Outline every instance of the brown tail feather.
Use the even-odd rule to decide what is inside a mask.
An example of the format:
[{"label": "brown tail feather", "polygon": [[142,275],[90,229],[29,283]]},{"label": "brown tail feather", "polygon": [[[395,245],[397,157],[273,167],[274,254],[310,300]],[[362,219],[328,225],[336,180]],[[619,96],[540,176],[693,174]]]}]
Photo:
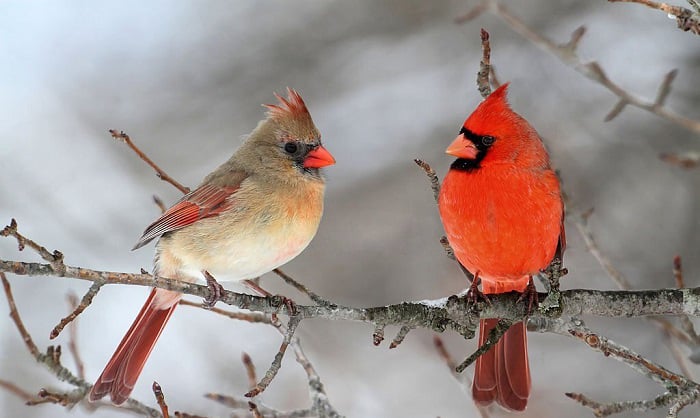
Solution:
[{"label": "brown tail feather", "polygon": [[[475,402],[480,405],[488,405],[495,400],[502,406],[510,410],[521,411],[525,409],[530,392],[531,384],[527,352],[527,345],[525,323],[521,322],[512,326],[497,343],[496,345],[477,359],[473,386],[472,391]],[[487,319],[480,322],[479,346],[484,343],[489,333],[497,325],[498,319]]]},{"label": "brown tail feather", "polygon": [[[90,391],[89,400],[96,401],[109,394],[113,403],[117,405],[121,404],[127,400],[154,346],[164,327],[177,305],[180,295],[170,295],[165,293],[175,293],[159,289],[153,289],[135,320],[118,346],[110,360]],[[162,307],[164,299],[168,302]]]}]

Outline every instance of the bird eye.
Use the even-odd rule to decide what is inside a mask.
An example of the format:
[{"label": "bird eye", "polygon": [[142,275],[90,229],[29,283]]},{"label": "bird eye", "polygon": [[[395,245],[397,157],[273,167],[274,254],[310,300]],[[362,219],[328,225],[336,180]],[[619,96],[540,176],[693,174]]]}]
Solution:
[{"label": "bird eye", "polygon": [[292,142],[288,142],[284,145],[284,149],[286,153],[292,154],[296,153],[298,151],[298,147],[296,143]]},{"label": "bird eye", "polygon": [[495,142],[495,138],[492,136],[483,136],[482,139],[482,143],[487,146],[493,145],[492,144]]}]

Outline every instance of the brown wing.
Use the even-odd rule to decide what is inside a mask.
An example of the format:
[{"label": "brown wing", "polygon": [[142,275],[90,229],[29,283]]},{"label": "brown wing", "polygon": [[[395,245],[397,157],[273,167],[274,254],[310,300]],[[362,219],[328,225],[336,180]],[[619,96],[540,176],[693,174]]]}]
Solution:
[{"label": "brown wing", "polygon": [[210,184],[203,185],[186,195],[178,202],[164,213],[146,229],[141,237],[132,250],[137,249],[145,245],[155,238],[160,236],[165,233],[177,230],[189,225],[199,220],[217,215],[233,206],[233,201],[228,198],[240,188],[240,184],[233,186],[218,186]]}]

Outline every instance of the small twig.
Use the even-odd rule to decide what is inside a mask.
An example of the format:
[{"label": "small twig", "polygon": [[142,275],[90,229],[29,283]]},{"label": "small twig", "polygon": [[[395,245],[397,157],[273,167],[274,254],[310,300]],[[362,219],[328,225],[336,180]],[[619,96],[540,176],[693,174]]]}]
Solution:
[{"label": "small twig", "polygon": [[30,353],[36,358],[40,357],[42,355],[28,332],[21,319],[15,303],[11,288],[8,280],[3,272],[0,272],[0,279],[2,282],[10,311],[10,316],[18,330]]},{"label": "small twig", "polygon": [[[586,63],[580,60],[572,46],[571,42],[560,46],[546,38],[527,25],[520,19],[513,14],[497,0],[484,0],[464,16],[456,19],[459,24],[465,23],[487,10],[505,22],[509,27],[534,44],[550,52],[567,65],[586,77],[603,86],[627,104],[647,111],[696,133],[700,133],[700,121],[691,119],[677,114],[665,107],[657,106],[654,101],[644,100],[634,96],[626,91],[607,77],[601,66],[595,61]],[[680,26],[682,20],[690,31],[697,27],[697,20],[676,15]],[[580,33],[580,27],[574,34]],[[573,46],[580,40],[580,36]],[[572,34],[572,39],[576,38]]]},{"label": "small twig", "polygon": [[270,367],[262,378],[253,389],[246,393],[244,396],[251,398],[256,396],[263,392],[268,386],[277,374],[281,366],[281,364],[287,349],[291,341],[295,331],[301,320],[301,317],[297,316],[290,317],[284,337],[279,349]]},{"label": "small twig", "polygon": [[680,369],[682,374],[689,379],[693,380],[694,376],[689,367],[687,363],[687,357],[682,353],[678,343],[678,340],[673,337],[666,329],[662,330],[664,335],[664,339],[667,346],[672,356],[678,365]]},{"label": "small twig", "polygon": [[615,414],[625,412],[643,412],[668,406],[673,396],[669,393],[665,393],[652,400],[629,401],[625,401],[602,404],[591,399],[582,394],[569,392],[564,394],[570,398],[579,403],[583,406],[591,409],[593,414],[597,417],[604,417]]},{"label": "small twig", "polygon": [[161,212],[162,213],[166,212],[167,211],[167,207],[159,196],[155,195],[153,195],[153,200],[156,205],[157,205]]},{"label": "small twig", "polygon": [[[60,349],[52,346],[48,347],[46,354],[41,353],[33,341],[31,336],[26,329],[20,316],[16,306],[9,282],[6,278],[4,273],[0,271],[0,279],[3,285],[10,310],[10,315],[28,350],[33,357],[40,363],[44,365],[55,375],[58,380],[68,383],[78,388],[71,392],[63,394],[56,394],[43,389],[39,394],[40,400],[36,400],[30,404],[52,402],[70,406],[82,400],[93,385],[72,374],[72,372],[60,364]],[[127,400],[125,408],[150,417],[159,417],[160,413],[154,409],[147,406],[131,398]]]},{"label": "small twig", "polygon": [[38,244],[32,240],[25,237],[18,232],[18,225],[15,219],[12,217],[10,224],[4,227],[4,229],[0,232],[0,236],[12,236],[18,241],[18,250],[23,251],[25,247],[29,247],[39,254],[41,258],[50,263],[58,275],[64,270],[63,255],[60,251],[56,250],[52,253],[50,252],[44,247]]},{"label": "small twig", "polygon": [[451,260],[456,260],[456,258],[453,250],[446,236],[442,236],[440,239],[440,243],[442,246],[448,258],[453,259]]},{"label": "small twig", "polygon": [[91,304],[93,299],[105,283],[102,281],[95,281],[83,297],[79,305],[77,302],[77,298],[73,295],[68,297],[75,298],[76,302],[71,313],[60,321],[51,332],[49,338],[54,340],[66,326],[74,320]]},{"label": "small twig", "polygon": [[[80,379],[85,379],[85,367],[79,352],[77,341],[77,320],[73,322],[69,328],[69,340],[68,347],[76,365],[77,375]],[[75,311],[78,307],[78,300],[76,295],[72,292],[67,295],[67,299],[69,304],[69,309]]]},{"label": "small twig", "polygon": [[[302,367],[307,374],[308,384],[312,405],[310,409],[299,410],[282,413],[260,404],[257,405],[260,412],[278,418],[301,418],[306,417],[337,418],[341,417],[332,406],[329,401],[319,376],[303,350],[298,337],[293,336],[290,341],[289,345],[293,350],[297,361]],[[225,395],[211,393],[204,396],[228,406],[233,409],[244,409],[248,401]],[[280,324],[274,327],[279,333],[285,337],[288,335],[289,331],[284,325]],[[249,373],[248,378],[252,386],[256,386],[256,377],[250,375],[250,368],[246,367]],[[219,314],[231,317],[224,311]]]},{"label": "small twig", "polygon": [[36,398],[33,394],[21,388],[12,382],[0,379],[0,387],[22,399],[23,400],[28,403],[31,402],[36,402],[41,400]]},{"label": "small twig", "polygon": [[497,75],[495,70],[495,66],[491,65],[490,68],[490,73],[491,85],[493,88],[497,88],[501,86],[502,84],[499,79]]},{"label": "small twig", "polygon": [[401,344],[407,335],[407,334],[414,328],[406,326],[402,326],[396,336],[392,341],[389,346],[389,349],[393,349],[397,347],[397,346]]},{"label": "small twig", "polygon": [[664,104],[671,90],[671,86],[676,77],[678,73],[678,69],[673,69],[667,73],[662,82],[658,90],[654,105],[661,108]]},{"label": "small twig", "polygon": [[314,302],[320,306],[324,306],[329,307],[336,306],[333,303],[321,297],[317,294],[307,288],[306,286],[295,280],[290,276],[283,272],[281,269],[277,268],[272,271],[281,278],[289,285],[293,287],[302,293],[306,295]]},{"label": "small twig", "polygon": [[[269,317],[264,314],[257,312],[242,312],[230,311],[223,309],[214,307],[207,310],[226,316],[232,319],[246,321],[246,322],[255,323],[270,324],[272,323]],[[202,303],[195,303],[187,300],[181,299],[179,303],[181,305],[202,308]]]},{"label": "small twig", "polygon": [[627,290],[631,288],[629,280],[615,267],[607,256],[605,256],[598,246],[591,231],[588,221],[591,211],[587,211],[586,215],[569,211],[573,214],[569,218],[575,225],[583,240],[589,253],[595,258],[608,275],[620,289]]},{"label": "small twig", "polygon": [[483,27],[480,32],[482,51],[482,58],[480,62],[480,68],[477,74],[477,84],[479,92],[484,99],[488,97],[491,93],[491,88],[489,80],[489,76],[491,72],[490,57],[491,49],[489,39],[489,33]]},{"label": "small twig", "polygon": [[191,192],[189,188],[182,185],[170,176],[155,163],[133,143],[128,134],[123,131],[119,131],[111,129],[109,131],[113,138],[123,142],[136,153],[139,158],[140,158],[155,170],[158,178],[171,184],[184,194]]},{"label": "small twig", "polygon": [[[660,406],[669,406],[669,412],[668,417],[675,417],[683,407],[695,402],[700,398],[700,385],[685,377],[656,364],[627,348],[588,329],[580,318],[539,320],[539,331],[553,332],[563,335],[568,335],[586,343],[591,348],[600,352],[607,357],[611,357],[624,363],[639,373],[649,378],[665,388],[667,392],[656,398],[657,403],[647,401],[618,403],[625,405],[626,410],[641,410],[639,408],[656,408]],[[602,408],[601,404],[572,393],[572,398],[593,409]],[[621,411],[615,410],[606,414],[607,415]]]},{"label": "small twig", "polygon": [[154,394],[158,404],[161,410],[162,416],[168,418],[169,416],[168,407],[165,398],[164,394],[160,385],[155,380],[152,385],[152,390]]},{"label": "small twig", "polygon": [[375,324],[375,329],[372,335],[373,343],[374,346],[378,346],[383,342],[385,333],[385,326],[387,325],[380,323]]},{"label": "small twig", "polygon": [[256,369],[251,357],[245,352],[243,352],[241,359],[243,363],[246,370],[249,384],[249,388],[250,390],[254,389],[257,383]]},{"label": "small twig", "polygon": [[461,373],[468,367],[477,360],[478,357],[485,353],[496,344],[505,333],[513,324],[513,322],[501,319],[497,324],[490,332],[483,344],[460,364],[455,369],[457,373]]},{"label": "small twig", "polygon": [[436,204],[438,201],[440,190],[440,186],[439,179],[434,169],[426,162],[420,159],[414,159],[414,161],[425,173],[428,177],[430,181],[431,187]]},{"label": "small twig", "polygon": [[[684,31],[689,31],[697,35],[700,35],[700,16],[696,8],[696,12],[680,6],[671,5],[664,3],[660,3],[650,0],[607,0],[610,2],[625,2],[641,4],[654,9],[657,9],[675,18],[678,24],[678,28]],[[697,4],[692,0],[691,4],[695,8]]]},{"label": "small twig", "polygon": [[660,153],[659,157],[661,160],[673,165],[686,169],[691,169],[700,166],[700,152],[694,151],[690,151],[682,153]]},{"label": "small twig", "polygon": [[[471,396],[471,381],[472,377],[468,372],[458,373],[456,371],[456,363],[454,359],[447,350],[441,337],[435,334],[433,338],[434,345],[440,356],[444,361],[451,374],[457,381],[463,391]],[[479,412],[482,418],[489,418],[489,414],[486,408],[474,403],[475,406]]]},{"label": "small twig", "polygon": [[252,414],[254,418],[263,418],[263,417],[262,413],[258,410],[258,406],[253,402],[251,401],[248,402],[249,409]]}]

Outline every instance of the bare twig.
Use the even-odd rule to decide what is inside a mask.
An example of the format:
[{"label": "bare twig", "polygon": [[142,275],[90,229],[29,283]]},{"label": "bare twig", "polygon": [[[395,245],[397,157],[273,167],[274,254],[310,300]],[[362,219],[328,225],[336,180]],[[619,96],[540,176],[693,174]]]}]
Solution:
[{"label": "bare twig", "polygon": [[136,153],[139,158],[140,158],[155,170],[158,178],[171,184],[184,194],[191,192],[189,188],[181,184],[171,177],[154,162],[134,144],[128,134],[123,131],[119,131],[111,129],[109,131],[113,138],[123,142]]},{"label": "bare twig", "polygon": [[590,408],[596,417],[604,417],[615,414],[625,412],[643,412],[668,406],[671,401],[672,395],[669,393],[665,393],[652,400],[628,401],[615,402],[604,404],[600,403],[589,398],[582,394],[569,392],[564,394],[568,397],[576,401],[585,407]]},{"label": "bare twig", "polygon": [[250,390],[254,389],[257,383],[256,369],[251,357],[247,353],[243,352],[241,359],[246,369],[249,385]]},{"label": "bare twig", "polygon": [[12,236],[18,241],[18,250],[23,251],[27,246],[39,254],[41,258],[50,263],[59,276],[63,270],[64,265],[63,262],[63,255],[60,251],[56,250],[52,253],[47,250],[46,248],[27,238],[20,234],[17,230],[18,226],[16,221],[13,217],[9,225],[5,226],[3,230],[0,232],[0,236]]},{"label": "bare twig", "polygon": [[458,374],[462,372],[473,363],[483,354],[485,353],[496,344],[505,333],[513,324],[511,321],[500,319],[497,324],[490,332],[483,344],[472,354],[455,368],[455,370]]},{"label": "bare twig", "polygon": [[385,331],[386,324],[380,323],[376,323],[374,331],[372,335],[373,344],[374,346],[378,346],[382,343],[384,339]]},{"label": "bare twig", "polygon": [[22,338],[30,353],[36,358],[42,355],[33,340],[30,334],[29,334],[20,317],[14,299],[9,282],[5,276],[4,272],[0,272],[0,280],[2,281],[10,311],[10,315]]},{"label": "bare twig", "polygon": [[[471,382],[472,376],[466,372],[459,373],[455,370],[457,365],[455,360],[447,350],[441,337],[437,335],[434,335],[433,340],[436,350],[445,363],[452,376],[455,378],[464,392],[471,395]],[[481,416],[481,418],[490,418],[487,409],[475,403],[475,405]]]},{"label": "bare twig", "polygon": [[164,394],[160,385],[155,381],[154,381],[152,385],[152,390],[159,406],[163,417],[169,417],[168,407],[165,398]]},{"label": "bare twig", "polygon": [[156,205],[157,205],[161,212],[162,213],[166,212],[167,210],[167,208],[161,198],[156,195],[153,195],[153,200]]},{"label": "bare twig", "polygon": [[[76,302],[71,313],[60,321],[59,324],[54,327],[50,334],[50,339],[54,339],[57,337],[67,324],[74,320],[91,304],[94,297],[105,283],[101,281],[95,281],[84,296],[79,304]],[[75,294],[71,297],[75,298]]]},{"label": "bare twig", "polygon": [[431,187],[436,204],[438,201],[440,190],[440,186],[439,179],[435,171],[429,164],[424,161],[420,159],[414,159],[414,161],[425,173],[428,177],[430,181]]},{"label": "bare twig", "polygon": [[284,337],[279,349],[275,356],[271,365],[261,380],[257,383],[255,387],[245,394],[244,396],[252,398],[260,394],[267,388],[279,371],[282,361],[296,329],[302,318],[298,316],[293,316],[289,318],[286,332],[284,333]]},{"label": "bare twig", "polygon": [[[595,61],[585,63],[578,56],[575,48],[584,32],[580,27],[575,31],[571,39],[576,41],[558,45],[537,32],[513,14],[497,0],[484,0],[462,17],[455,19],[459,23],[465,23],[475,18],[485,11],[490,12],[505,22],[509,27],[534,44],[550,52],[566,64],[581,74],[603,86],[617,96],[619,100],[616,106],[617,115],[624,105],[630,105],[647,111],[696,133],[700,133],[700,121],[681,116],[665,107],[657,105],[656,100],[652,101],[639,98],[631,94],[609,79],[602,67]],[[667,75],[662,85],[666,84],[666,88],[670,88],[669,76]],[[691,24],[693,19],[688,19]],[[692,30],[692,23],[689,29]]]},{"label": "bare twig", "polygon": [[[74,375],[60,363],[60,349],[50,346],[45,354],[41,353],[23,324],[15,303],[9,282],[4,273],[0,271],[0,279],[3,285],[10,310],[10,315],[27,348],[37,362],[47,367],[59,380],[71,384],[77,388],[73,391],[65,393],[56,393],[43,389],[39,393],[39,400],[32,400],[31,404],[50,402],[70,406],[82,400],[93,385]],[[149,417],[161,417],[160,413],[156,410],[130,398],[126,403],[125,408]]]},{"label": "bare twig", "polygon": [[0,379],[0,387],[29,403],[31,402],[32,404],[40,402],[41,400],[36,398],[33,394],[21,388],[12,382]]},{"label": "bare twig", "polygon": [[[278,418],[300,418],[307,417],[340,418],[340,416],[330,403],[328,399],[321,381],[313,366],[304,352],[298,337],[292,336],[288,345],[293,349],[297,361],[303,368],[307,375],[308,385],[312,403],[312,407],[308,409],[285,412],[281,412],[260,404],[256,404],[256,407],[261,414],[268,415]],[[248,401],[225,395],[211,393],[204,396],[228,406],[233,409],[244,409],[248,405]],[[257,386],[254,368],[251,360],[249,365],[245,364],[250,360],[246,359],[244,354],[243,361],[248,372],[248,379],[251,386]],[[289,331],[283,324],[279,324],[275,328],[285,337],[289,336]],[[230,317],[225,311],[217,313]]]},{"label": "bare twig", "polygon": [[491,74],[490,53],[491,51],[489,39],[489,33],[483,27],[480,32],[482,49],[482,58],[480,62],[480,68],[477,74],[477,86],[479,92],[484,99],[488,97],[491,93],[491,86],[489,80],[489,75]]},{"label": "bare twig", "polygon": [[663,153],[659,154],[659,158],[664,161],[670,164],[686,169],[691,169],[700,166],[700,152],[694,151],[689,151],[682,153]]},{"label": "bare twig", "polygon": [[392,341],[389,346],[390,350],[395,348],[402,343],[405,338],[407,335],[413,328],[406,326],[402,326],[396,336]]},{"label": "bare twig", "polygon": [[[77,320],[73,322],[69,328],[69,340],[68,347],[76,365],[77,375],[80,379],[85,379],[85,367],[79,352],[77,341]],[[70,309],[74,311],[78,309],[78,303],[77,296],[72,292],[67,295],[67,297]]]},{"label": "bare twig", "polygon": [[295,280],[290,276],[278,268],[273,270],[273,272],[283,279],[286,283],[298,290],[300,292],[308,296],[312,301],[321,306],[331,307],[335,305],[334,304],[315,293],[299,282]]},{"label": "bare twig", "polygon": [[[212,308],[208,308],[207,310],[226,316],[232,319],[246,321],[246,322],[255,323],[272,324],[272,323],[269,317],[261,313],[257,312],[240,312],[230,311],[219,308],[214,307]],[[201,308],[203,304],[199,303],[195,303],[187,300],[182,299],[179,303],[181,305]]]},{"label": "bare twig", "polygon": [[258,410],[258,407],[254,402],[250,401],[248,403],[250,412],[251,412],[254,418],[263,418],[263,417],[262,413]]},{"label": "bare twig", "polygon": [[619,288],[626,290],[631,289],[631,285],[628,279],[617,269],[606,255],[601,251],[596,242],[591,231],[588,220],[593,211],[589,210],[583,213],[577,213],[573,211],[569,211],[570,215],[568,219],[573,222],[584,241],[587,250],[598,262],[608,275]]},{"label": "bare twig", "polygon": [[669,408],[668,417],[676,417],[678,412],[684,407],[697,401],[700,396],[700,385],[684,376],[675,373],[647,359],[625,347],[588,329],[579,318],[560,318],[536,321],[536,330],[571,336],[586,343],[589,347],[601,353],[624,363],[636,371],[663,386],[666,391],[652,401],[642,401],[622,402],[610,404],[600,404],[580,394],[566,394],[571,398],[592,409],[597,416],[605,416],[624,411],[642,411],[665,406]]},{"label": "bare twig", "polygon": [[[686,8],[665,3],[661,3],[650,0],[607,0],[610,2],[623,2],[638,3],[651,8],[657,9],[675,18],[678,24],[678,28],[684,31],[689,31],[697,35],[700,35],[700,16],[697,10],[694,12]],[[691,2],[692,6],[696,6],[696,3]]]}]

